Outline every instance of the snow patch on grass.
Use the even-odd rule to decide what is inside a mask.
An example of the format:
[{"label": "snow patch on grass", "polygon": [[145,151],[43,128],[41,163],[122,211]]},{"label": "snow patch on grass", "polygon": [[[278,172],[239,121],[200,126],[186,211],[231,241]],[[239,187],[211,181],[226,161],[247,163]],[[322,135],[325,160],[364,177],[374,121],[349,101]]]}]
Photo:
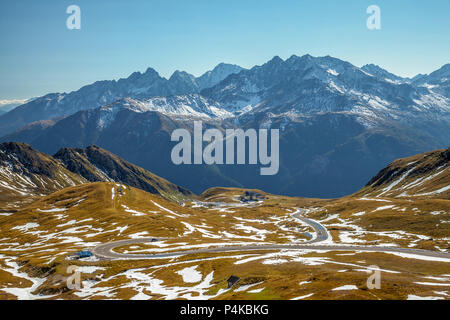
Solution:
[{"label": "snow patch on grass", "polygon": [[192,266],[194,267],[188,267],[176,272],[178,274],[182,276],[183,277],[183,281],[187,283],[197,283],[201,281],[202,279],[202,275],[199,271],[195,270],[197,269],[197,266]]},{"label": "snow patch on grass", "polygon": [[332,289],[332,291],[341,291],[354,290],[358,290],[358,287],[354,285],[346,285]]}]

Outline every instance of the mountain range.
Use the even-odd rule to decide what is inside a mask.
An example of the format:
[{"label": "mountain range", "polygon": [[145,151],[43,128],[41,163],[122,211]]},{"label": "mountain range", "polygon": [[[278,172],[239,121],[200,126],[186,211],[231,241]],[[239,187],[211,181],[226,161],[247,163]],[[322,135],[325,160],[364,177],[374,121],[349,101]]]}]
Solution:
[{"label": "mountain range", "polygon": [[10,212],[41,197],[69,187],[92,182],[115,182],[140,189],[172,201],[177,201],[192,197],[193,193],[120,158],[113,154],[96,146],[90,146],[84,149],[76,149],[64,148],[58,151],[53,157],[40,152],[25,144],[19,143],[1,143],[0,148],[0,210]]},{"label": "mountain range", "polygon": [[198,78],[185,72],[176,71],[169,79],[162,78],[153,68],[148,68],[145,73],[135,72],[125,79],[106,81],[99,81],[83,87],[76,91],[68,93],[51,93],[20,106],[0,118],[0,136],[13,131],[35,121],[51,119],[70,115],[79,111],[99,107],[113,102],[119,99],[129,97],[140,99],[144,99],[157,96],[168,96],[180,94],[198,93],[206,86],[212,86],[219,82],[232,73],[242,70],[239,66],[227,64],[221,64]]},{"label": "mountain range", "polygon": [[[435,149],[448,147],[450,139],[450,64],[428,75],[422,75],[412,78],[402,78],[372,64],[359,68],[346,61],[331,57],[294,56],[286,60],[276,57],[262,65],[247,70],[234,65],[222,64],[198,78],[178,70],[167,80],[150,68],[144,73],[134,73],[126,79],[97,82],[67,94],[50,94],[20,106],[0,117],[1,140],[26,142],[43,152],[53,154],[63,147],[82,148],[94,145],[110,150],[121,157],[197,193],[214,186],[259,188],[272,193],[312,197],[338,197],[355,192],[382,168],[397,159]],[[204,121],[204,126],[225,130],[229,128],[271,128],[280,130],[280,171],[277,176],[261,177],[256,167],[248,165],[232,166],[174,166],[170,159],[170,151],[174,144],[170,140],[171,132],[179,127],[192,130],[193,120]]]}]

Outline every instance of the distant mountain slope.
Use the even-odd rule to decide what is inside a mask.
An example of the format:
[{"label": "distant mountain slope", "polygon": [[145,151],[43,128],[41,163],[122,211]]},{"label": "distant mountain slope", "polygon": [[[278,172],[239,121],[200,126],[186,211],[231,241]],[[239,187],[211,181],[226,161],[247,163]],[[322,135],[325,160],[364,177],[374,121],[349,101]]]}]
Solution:
[{"label": "distant mountain slope", "polygon": [[175,200],[179,200],[183,198],[191,197],[194,195],[188,190],[173,184],[145,170],[122,159],[113,154],[108,151],[95,146],[91,146],[84,149],[76,149],[64,148],[54,155],[54,158],[61,160],[65,165],[67,169],[83,177],[91,182],[103,182],[114,181],[146,191],[151,193],[160,195],[165,198]]},{"label": "distant mountain slope", "polygon": [[428,75],[421,76],[414,80],[413,84],[417,86],[425,87],[431,91],[438,93],[450,99],[450,63],[445,65],[441,68]]},{"label": "distant mountain slope", "polygon": [[21,105],[26,103],[32,100],[33,99],[16,99],[12,100],[0,100],[0,112],[3,113],[1,114],[6,113]]},{"label": "distant mountain slope", "polygon": [[221,106],[217,102],[197,94],[188,94],[165,97],[154,97],[147,99],[139,100],[128,98],[121,99],[103,107],[104,110],[112,109],[113,111],[126,107],[132,110],[140,112],[152,111],[156,111],[170,116],[179,117],[179,116],[189,118],[193,117],[208,118],[229,118],[234,116],[233,114],[221,108]]},{"label": "distant mountain slope", "polygon": [[196,80],[199,89],[201,90],[212,87],[225,79],[232,74],[236,74],[240,72],[245,69],[239,66],[231,64],[221,63],[215,67],[212,71],[207,72],[198,78]]},{"label": "distant mountain slope", "polygon": [[242,68],[233,65],[221,64],[213,70],[197,78],[185,72],[176,71],[169,79],[163,78],[153,68],[148,68],[145,73],[135,72],[125,79],[106,81],[99,81],[81,88],[70,93],[51,93],[22,105],[0,117],[0,137],[8,134],[30,123],[41,120],[47,120],[70,115],[80,111],[99,107],[127,97],[138,99],[148,99],[152,97],[190,94],[199,92],[206,87],[215,85],[232,73],[239,72]]},{"label": "distant mountain slope", "polygon": [[368,65],[364,65],[361,69],[366,72],[380,79],[381,80],[390,81],[390,82],[399,84],[404,83],[410,82],[410,79],[403,78],[394,74],[391,73],[375,64],[366,64]]},{"label": "distant mountain slope", "polygon": [[450,149],[430,152],[403,159],[396,160],[372,179],[357,195],[363,195],[372,197],[419,198],[433,198],[446,199],[450,200]]},{"label": "distant mountain slope", "polygon": [[[54,125],[43,130],[39,133],[35,133],[33,138],[25,140],[38,149],[49,154],[53,154],[66,147],[77,148],[84,148],[91,145],[96,145],[112,152],[122,158],[168,180],[195,192],[200,193],[209,187],[217,185],[226,186],[242,186],[238,181],[224,175],[216,166],[199,165],[186,167],[174,165],[171,160],[171,149],[176,143],[170,141],[171,133],[178,128],[192,129],[192,122],[178,120],[173,117],[152,111],[144,111],[131,103],[127,104],[118,103],[113,105],[92,110],[81,111],[58,122]],[[203,119],[205,126],[211,126],[215,123],[208,124],[213,120]],[[32,136],[21,132],[17,138]],[[11,135],[6,138],[14,140],[17,136]]]},{"label": "distant mountain slope", "polygon": [[58,161],[49,156],[38,151],[25,144],[19,143],[2,143],[0,146],[0,205],[3,210],[13,210],[16,205],[16,202],[25,203],[32,201],[36,196],[45,195],[72,186],[89,182],[82,177],[68,170]]},{"label": "distant mountain slope", "polygon": [[29,143],[35,139],[46,129],[55,125],[58,121],[63,119],[63,117],[58,117],[60,118],[56,118],[49,120],[42,120],[31,123],[25,126],[13,133],[6,136],[2,138],[0,142],[2,141],[6,142],[13,141],[19,141]]},{"label": "distant mountain slope", "polygon": [[[410,130],[401,126],[386,126],[382,128],[367,130],[353,115],[343,114],[328,114],[306,117],[291,115],[267,118],[265,114],[255,114],[254,118],[240,126],[245,129],[269,126],[280,130],[280,173],[276,176],[264,177],[259,174],[260,166],[242,165],[209,166],[205,165],[174,165],[171,160],[171,150],[175,143],[170,140],[172,131],[178,128],[192,129],[192,120],[187,121],[152,111],[144,111],[123,105],[116,110],[105,108],[83,111],[64,119],[34,135],[30,142],[35,147],[47,153],[52,154],[65,147],[83,148],[90,145],[97,145],[110,151],[128,161],[191,190],[198,194],[211,187],[217,186],[258,188],[273,193],[314,197],[337,197],[352,193],[359,189],[384,166],[396,159],[439,147],[439,142],[432,137],[422,135],[416,130]],[[215,127],[221,130],[234,127],[234,123],[204,119],[204,127]]]}]

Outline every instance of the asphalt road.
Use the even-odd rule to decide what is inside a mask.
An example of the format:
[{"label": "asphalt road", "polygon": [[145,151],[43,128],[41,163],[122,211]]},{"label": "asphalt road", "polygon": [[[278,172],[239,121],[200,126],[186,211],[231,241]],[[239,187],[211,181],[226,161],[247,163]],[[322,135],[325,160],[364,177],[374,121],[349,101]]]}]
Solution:
[{"label": "asphalt road", "polygon": [[129,245],[150,243],[155,241],[155,238],[147,238],[123,240],[115,242],[100,245],[93,249],[93,254],[99,258],[111,260],[133,260],[170,258],[188,255],[211,253],[242,252],[253,251],[301,250],[315,250],[338,251],[358,251],[413,254],[426,257],[443,258],[450,259],[450,253],[407,248],[386,247],[378,246],[330,245],[326,244],[320,245],[319,243],[327,240],[329,236],[326,228],[319,223],[310,219],[302,217],[299,212],[295,212],[292,217],[300,220],[309,225],[315,230],[316,236],[310,241],[300,244],[279,244],[259,245],[237,246],[226,246],[191,250],[153,254],[138,254],[118,253],[113,251],[116,248]]},{"label": "asphalt road", "polygon": [[307,242],[308,243],[316,243],[326,241],[329,237],[327,230],[324,226],[319,223],[315,221],[301,216],[301,214],[298,210],[297,212],[293,214],[293,217],[304,222],[305,223],[311,226],[314,230],[316,234],[315,238]]}]

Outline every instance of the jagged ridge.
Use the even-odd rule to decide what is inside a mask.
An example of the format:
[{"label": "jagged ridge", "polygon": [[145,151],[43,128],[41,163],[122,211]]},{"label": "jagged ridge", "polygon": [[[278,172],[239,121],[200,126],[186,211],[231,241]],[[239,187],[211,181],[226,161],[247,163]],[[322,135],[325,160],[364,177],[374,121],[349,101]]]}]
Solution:
[{"label": "jagged ridge", "polygon": [[120,158],[108,151],[96,146],[91,146],[81,149],[63,148],[53,156],[62,161],[65,165],[67,169],[83,177],[91,182],[108,182],[113,181],[125,184],[155,194],[174,200],[179,200],[185,197],[191,197],[194,195],[190,191],[174,184]]}]

